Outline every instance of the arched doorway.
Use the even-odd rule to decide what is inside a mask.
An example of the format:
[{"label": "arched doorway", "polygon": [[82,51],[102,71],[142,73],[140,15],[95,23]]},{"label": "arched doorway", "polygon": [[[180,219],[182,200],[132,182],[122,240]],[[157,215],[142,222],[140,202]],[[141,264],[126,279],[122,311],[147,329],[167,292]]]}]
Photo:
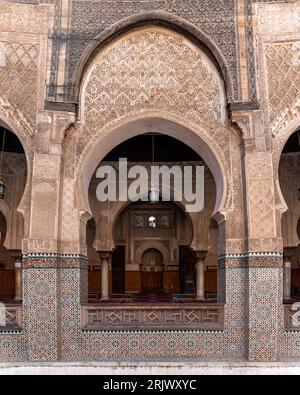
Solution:
[{"label": "arched doorway", "polygon": [[143,294],[156,294],[163,293],[164,287],[164,263],[162,254],[158,250],[154,249],[149,249],[143,253],[142,259],[141,272],[141,278],[142,276],[141,285],[141,289]]},{"label": "arched doorway", "polygon": [[4,269],[6,266],[10,264],[10,256],[7,252],[4,246],[7,230],[7,223],[5,218],[2,212],[0,212],[0,269]]},{"label": "arched doorway", "polygon": [[15,268],[15,262],[20,261],[22,254],[22,240],[24,237],[24,221],[22,215],[18,212],[18,208],[23,196],[27,180],[27,162],[25,152],[21,143],[17,136],[12,132],[6,128],[0,125],[0,147],[4,146],[3,155],[2,175],[0,175],[5,185],[5,195],[3,199],[0,199],[0,232],[1,236],[0,249],[0,298],[4,301],[8,301],[15,298],[18,293],[18,301],[21,297],[21,290],[16,288],[15,274],[16,270],[20,270],[18,265],[18,269]]},{"label": "arched doorway", "polygon": [[281,155],[279,167],[279,177],[281,192],[285,201],[287,208],[286,212],[282,215],[282,233],[284,249],[284,300],[288,303],[292,300],[300,300],[300,238],[299,229],[300,207],[300,129],[290,136],[285,146]]},{"label": "arched doorway", "polygon": [[[121,204],[112,204],[102,208],[100,214],[99,209],[91,196],[96,194],[95,179],[98,165],[112,160],[108,155],[117,145],[130,141],[130,146],[145,160],[145,147],[130,140],[149,134],[157,134],[176,140],[192,150],[205,165],[212,183],[212,187],[206,197],[205,206],[208,212],[199,222],[194,215],[192,222],[198,223],[191,241],[181,247],[192,247],[197,253],[197,271],[205,271],[205,265],[201,260],[209,248],[209,222],[212,216],[220,211],[224,213],[231,202],[230,187],[231,171],[229,143],[230,139],[230,129],[226,116],[226,96],[220,71],[213,60],[199,47],[178,33],[163,27],[154,26],[150,24],[117,36],[109,45],[93,55],[82,76],[80,91],[79,119],[81,119],[80,134],[77,156],[78,160],[75,167],[77,193],[76,206],[83,217],[88,213],[94,217],[97,225],[95,248],[101,255],[104,267],[103,278],[109,279],[110,293],[115,287],[114,272],[124,273],[117,288],[137,292],[132,285],[141,281],[138,271],[133,269],[132,256],[128,256],[126,244],[128,234],[116,244],[114,238],[115,223],[124,205],[124,200],[120,199]],[[181,252],[175,249],[171,255],[171,261],[181,262]],[[112,259],[107,256],[111,254],[119,256],[121,263],[117,271]],[[115,81],[114,90],[107,95],[108,81]],[[162,144],[167,154],[173,153],[172,145]],[[117,159],[128,158],[126,150],[123,149]],[[156,221],[150,220],[151,230],[157,229]],[[107,283],[102,297],[107,301],[108,289]],[[201,283],[201,292],[197,293],[199,300],[205,292]],[[184,281],[179,281],[179,290],[182,291]],[[159,83],[167,77],[168,84]],[[187,161],[193,161],[192,155],[187,157]],[[132,274],[129,279],[126,274],[129,270]],[[127,89],[131,83],[134,89]],[[166,155],[161,162],[167,162]],[[146,68],[140,64],[149,64]],[[79,133],[78,125],[74,128]],[[99,80],[99,75],[105,76]],[[176,60],[173,53],[177,53]],[[152,162],[152,156],[148,161]]]},{"label": "arched doorway", "polygon": [[[89,256],[90,276],[97,277],[97,280],[90,279],[89,290],[91,294],[101,296],[101,261],[98,260],[95,268],[95,251],[112,251],[108,271],[110,299],[123,298],[127,299],[133,296],[148,293],[171,295],[174,299],[178,297],[194,299],[196,291],[196,257],[193,248],[197,247],[208,252],[204,275],[213,278],[206,281],[207,287],[206,294],[213,294],[216,299],[217,292],[217,247],[212,234],[219,231],[211,227],[210,219],[215,208],[216,194],[216,186],[214,178],[210,170],[201,157],[193,150],[176,139],[163,134],[155,133],[156,148],[155,153],[155,165],[178,166],[183,169],[187,165],[198,165],[204,167],[205,201],[203,210],[192,215],[185,211],[185,202],[175,202],[171,193],[171,201],[165,201],[165,197],[161,195],[159,200],[154,204],[148,201],[125,202],[119,201],[111,202],[107,201],[102,202],[97,199],[97,188],[102,179],[97,176],[97,169],[92,178],[89,189],[89,201],[94,220],[88,223],[87,234],[90,240],[88,246]],[[119,168],[119,158],[126,158],[129,172],[134,165],[143,166],[149,170],[153,161],[152,142],[153,134],[145,134],[131,139],[115,147],[98,166],[112,166],[118,174]],[[156,257],[155,261],[159,262],[158,253],[162,258],[162,264],[153,267],[145,265],[145,260],[150,259],[151,253]],[[99,284],[97,293],[91,284]],[[97,227],[91,230],[91,222]]]}]

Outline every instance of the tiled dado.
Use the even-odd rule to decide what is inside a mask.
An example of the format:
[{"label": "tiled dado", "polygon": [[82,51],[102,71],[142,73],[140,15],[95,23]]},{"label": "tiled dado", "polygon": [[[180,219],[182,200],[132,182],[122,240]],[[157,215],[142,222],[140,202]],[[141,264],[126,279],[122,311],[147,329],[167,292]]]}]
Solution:
[{"label": "tiled dado", "polygon": [[282,296],[282,256],[278,254],[262,254],[229,255],[219,260],[224,269],[218,272],[224,287],[223,291],[226,302],[224,309],[224,327],[223,332],[193,327],[193,330],[122,330],[118,328],[112,331],[83,331],[81,307],[87,302],[87,260],[79,255],[39,254],[31,254],[24,257],[24,272],[23,332],[19,334],[0,334],[0,360],[5,361],[27,360],[34,361],[49,361],[58,360],[79,361],[124,360],[131,358],[138,360],[161,360],[187,358],[195,358],[209,360],[234,359],[273,360],[286,354],[283,348],[291,349],[300,337],[292,334],[284,335]]},{"label": "tiled dado", "polygon": [[[23,311],[25,335],[28,346],[29,359],[32,361],[47,361],[58,360],[62,358],[61,347],[62,340],[65,335],[63,329],[66,318],[70,323],[74,321],[73,327],[79,327],[79,321],[74,318],[80,310],[80,304],[81,300],[77,297],[84,288],[83,283],[87,283],[87,259],[79,255],[45,254],[38,254],[28,254],[23,257],[23,274],[24,290]],[[75,274],[76,281],[70,284],[64,279]],[[87,302],[86,298],[82,298],[83,302]],[[68,334],[72,339],[72,331]],[[68,299],[64,298],[67,294]]]}]

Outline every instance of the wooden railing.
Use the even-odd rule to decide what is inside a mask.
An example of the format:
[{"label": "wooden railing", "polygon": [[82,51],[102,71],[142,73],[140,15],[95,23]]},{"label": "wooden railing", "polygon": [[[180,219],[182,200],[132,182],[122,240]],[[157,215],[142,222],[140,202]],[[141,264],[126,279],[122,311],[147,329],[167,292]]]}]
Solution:
[{"label": "wooden railing", "polygon": [[3,314],[3,310],[4,308],[5,319],[6,323],[5,326],[0,326],[0,331],[4,331],[17,330],[21,329],[22,325],[22,305],[20,304],[5,304],[4,306],[0,304],[0,314]]},{"label": "wooden railing", "polygon": [[296,304],[290,305],[285,305],[284,308],[285,330],[290,331],[299,331],[300,333],[300,304],[299,302]]},{"label": "wooden railing", "polygon": [[224,306],[215,304],[190,304],[185,306],[173,304],[159,305],[136,305],[124,304],[120,305],[98,304],[82,305],[82,328],[85,330],[172,330],[223,330],[224,326]]}]

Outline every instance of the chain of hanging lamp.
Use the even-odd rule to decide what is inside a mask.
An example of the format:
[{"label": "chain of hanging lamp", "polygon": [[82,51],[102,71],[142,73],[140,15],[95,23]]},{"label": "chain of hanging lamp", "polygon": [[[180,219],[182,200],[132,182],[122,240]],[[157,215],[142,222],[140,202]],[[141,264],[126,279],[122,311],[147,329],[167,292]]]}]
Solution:
[{"label": "chain of hanging lamp", "polygon": [[0,199],[4,199],[5,195],[5,185],[2,178],[3,160],[5,144],[6,136],[6,129],[4,129],[2,143],[1,151],[0,164]]},{"label": "chain of hanging lamp", "polygon": [[[149,199],[150,203],[155,204],[159,202],[159,193],[156,189],[154,185],[152,183],[152,179],[151,181],[151,189],[149,195]],[[152,137],[152,166],[155,166],[155,135],[153,132]]]}]

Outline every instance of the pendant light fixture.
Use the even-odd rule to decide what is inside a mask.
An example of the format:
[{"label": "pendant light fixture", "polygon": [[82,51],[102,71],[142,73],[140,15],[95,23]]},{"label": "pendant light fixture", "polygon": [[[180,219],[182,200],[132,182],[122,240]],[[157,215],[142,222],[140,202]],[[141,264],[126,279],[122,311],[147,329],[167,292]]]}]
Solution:
[{"label": "pendant light fixture", "polygon": [[[149,193],[149,202],[152,204],[157,204],[159,201],[159,192],[156,188],[156,186],[152,184],[152,179],[151,181],[151,189]],[[156,135],[152,134],[152,166],[155,166],[155,136]]]},{"label": "pendant light fixture", "polygon": [[6,129],[4,129],[3,136],[1,151],[0,166],[0,199],[4,199],[5,197],[5,191],[6,187],[3,181],[2,174],[3,164],[3,160],[5,144],[6,133]]}]

